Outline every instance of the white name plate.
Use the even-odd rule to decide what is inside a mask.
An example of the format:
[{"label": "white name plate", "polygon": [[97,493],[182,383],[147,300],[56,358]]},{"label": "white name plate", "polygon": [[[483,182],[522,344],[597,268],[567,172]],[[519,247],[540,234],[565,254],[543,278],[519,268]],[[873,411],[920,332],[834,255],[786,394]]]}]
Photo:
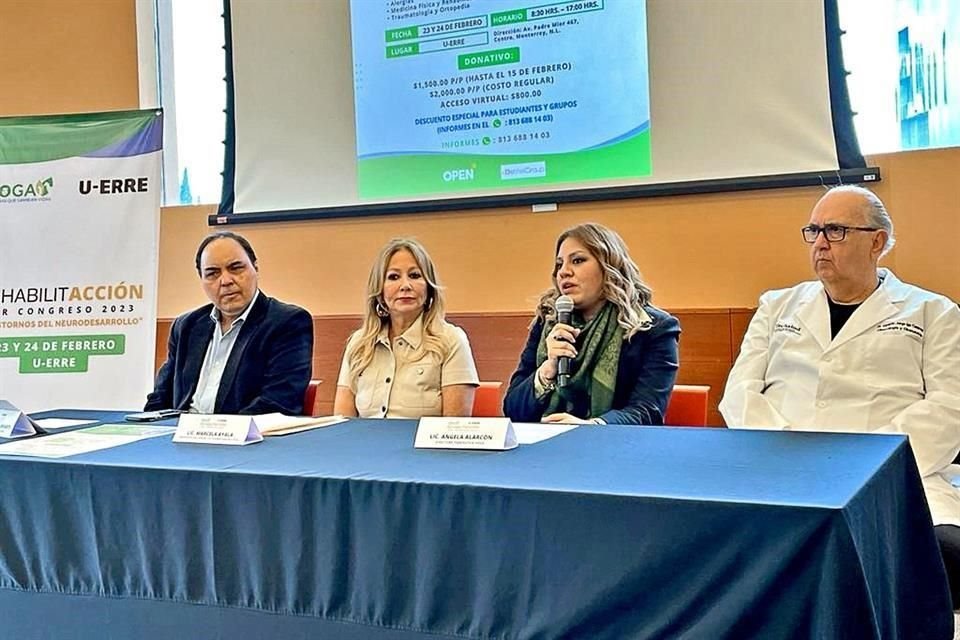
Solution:
[{"label": "white name plate", "polygon": [[517,441],[511,421],[507,418],[424,417],[419,420],[415,441],[415,448],[446,449],[504,450],[517,448]]},{"label": "white name plate", "polygon": [[187,413],[179,417],[176,431],[172,442],[185,443],[234,445],[245,445],[262,441],[263,437],[258,428],[252,416],[241,415],[193,414]]},{"label": "white name plate", "polygon": [[14,408],[12,409],[0,409],[0,437],[7,438],[17,438],[44,432],[32,419],[20,410]]}]

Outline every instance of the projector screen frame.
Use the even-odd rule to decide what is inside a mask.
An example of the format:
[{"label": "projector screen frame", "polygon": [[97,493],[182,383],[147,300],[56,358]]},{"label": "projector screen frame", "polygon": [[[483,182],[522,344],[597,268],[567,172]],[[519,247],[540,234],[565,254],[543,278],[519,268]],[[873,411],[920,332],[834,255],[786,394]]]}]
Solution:
[{"label": "projector screen frame", "polygon": [[868,167],[857,143],[843,60],[837,0],[823,0],[830,104],[839,170],[645,184],[460,197],[353,204],[349,205],[234,213],[236,167],[235,103],[230,0],[223,0],[225,47],[226,127],[222,194],[217,212],[207,217],[210,226],[389,215],[532,206],[536,205],[729,192],[875,182],[881,179],[879,167]]}]

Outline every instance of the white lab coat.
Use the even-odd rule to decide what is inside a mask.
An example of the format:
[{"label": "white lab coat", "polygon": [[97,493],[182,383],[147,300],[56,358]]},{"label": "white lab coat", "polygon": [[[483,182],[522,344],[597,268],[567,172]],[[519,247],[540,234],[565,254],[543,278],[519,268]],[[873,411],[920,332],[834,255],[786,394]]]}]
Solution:
[{"label": "white lab coat", "polygon": [[902,433],[908,435],[923,481],[934,524],[960,524],[960,491],[951,485],[946,470],[960,450],[960,308],[947,298],[901,282],[889,269],[879,269],[883,282],[855,311],[832,341],[828,303],[822,283],[815,281],[765,293],[747,331],[719,407],[728,425],[735,427],[869,433]]}]

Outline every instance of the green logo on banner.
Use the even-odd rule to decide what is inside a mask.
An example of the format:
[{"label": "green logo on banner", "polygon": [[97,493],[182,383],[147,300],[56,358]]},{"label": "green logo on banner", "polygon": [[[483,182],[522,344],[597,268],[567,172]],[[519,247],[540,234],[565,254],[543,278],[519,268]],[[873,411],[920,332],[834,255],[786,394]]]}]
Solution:
[{"label": "green logo on banner", "polygon": [[88,371],[88,361],[90,356],[122,355],[125,350],[125,336],[121,334],[107,334],[103,335],[88,335],[9,337],[0,338],[0,357],[19,357],[19,373],[80,373]]},{"label": "green logo on banner", "polygon": [[52,177],[46,177],[33,183],[0,184],[0,199],[14,199],[16,200],[47,197],[49,194],[54,182]]}]

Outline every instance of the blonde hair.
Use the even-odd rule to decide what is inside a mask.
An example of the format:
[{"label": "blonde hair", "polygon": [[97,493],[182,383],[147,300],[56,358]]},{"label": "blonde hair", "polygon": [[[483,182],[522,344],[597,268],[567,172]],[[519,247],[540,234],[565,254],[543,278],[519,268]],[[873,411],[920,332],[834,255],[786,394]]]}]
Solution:
[{"label": "blonde hair", "polygon": [[388,266],[393,256],[400,251],[406,251],[411,254],[421,271],[427,286],[427,296],[422,314],[423,340],[420,348],[443,357],[443,343],[440,337],[445,315],[445,305],[443,291],[436,275],[434,264],[425,249],[418,241],[408,238],[395,238],[386,244],[380,251],[371,269],[368,280],[364,315],[358,338],[345,356],[348,360],[351,371],[355,377],[369,366],[373,358],[377,339],[383,328],[389,325],[390,317],[380,317],[377,309],[385,307],[382,294]]},{"label": "blonde hair", "polygon": [[[643,306],[650,304],[653,290],[644,282],[639,269],[630,256],[626,244],[616,232],[598,223],[584,223],[566,230],[557,239],[554,255],[558,254],[561,244],[568,238],[573,238],[580,242],[599,263],[603,276],[602,297],[616,306],[618,313],[618,324],[623,328],[628,339],[638,332],[649,328],[638,312]],[[555,261],[552,273],[552,287],[542,294],[536,310],[537,318],[543,319],[552,318],[555,314],[555,300],[562,294],[557,287],[556,277],[560,266]]]}]

